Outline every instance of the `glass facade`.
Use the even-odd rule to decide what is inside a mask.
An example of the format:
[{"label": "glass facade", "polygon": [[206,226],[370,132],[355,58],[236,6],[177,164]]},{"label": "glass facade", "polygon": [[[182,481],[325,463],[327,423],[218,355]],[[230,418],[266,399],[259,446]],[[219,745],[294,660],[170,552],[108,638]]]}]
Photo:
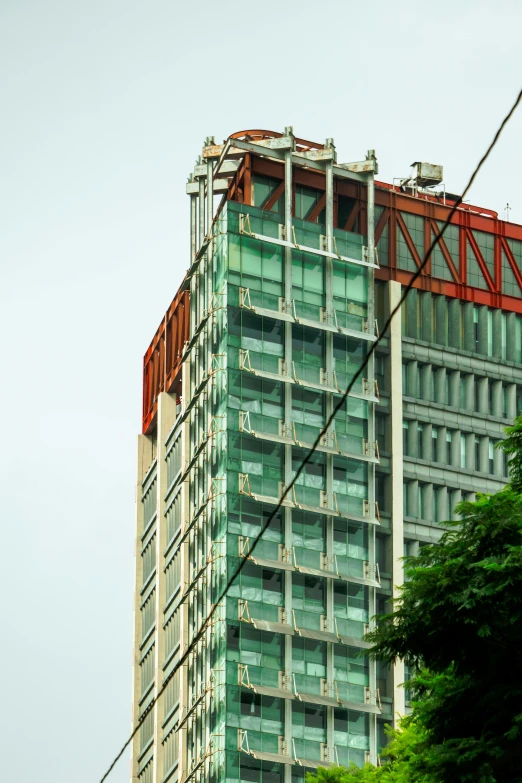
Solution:
[{"label": "glass facade", "polygon": [[[338,260],[328,262],[322,254],[325,225],[294,219],[295,248],[284,247],[280,212],[275,201],[273,212],[228,202],[218,220],[219,232],[207,261],[201,260],[191,277],[191,318],[197,338],[190,348],[190,402],[184,423],[190,433],[191,462],[183,472],[176,454],[177,434],[172,433],[167,453],[170,493],[188,479],[189,514],[178,540],[188,546],[189,587],[182,599],[188,608],[188,642],[198,637],[206,616],[240,563],[243,567],[217,610],[210,644],[197,645],[187,667],[186,768],[191,769],[212,746],[212,777],[232,780],[280,780],[285,765],[314,768],[318,763],[362,763],[376,744],[376,718],[380,712],[374,664],[359,655],[374,610],[378,575],[375,565],[375,527],[378,523],[374,484],[376,456],[373,411],[376,400],[371,364],[335,417],[334,422],[268,527],[267,522],[364,356],[374,333],[368,326],[368,303],[372,282],[363,257],[364,237],[335,229]],[[299,210],[306,218],[318,204],[313,193],[300,189]],[[255,202],[266,205],[275,190],[255,183]],[[212,449],[198,452],[198,444],[212,436]],[[176,589],[175,565],[173,569],[167,594]],[[267,527],[252,552],[253,541]],[[212,694],[204,710],[206,691]]]}]

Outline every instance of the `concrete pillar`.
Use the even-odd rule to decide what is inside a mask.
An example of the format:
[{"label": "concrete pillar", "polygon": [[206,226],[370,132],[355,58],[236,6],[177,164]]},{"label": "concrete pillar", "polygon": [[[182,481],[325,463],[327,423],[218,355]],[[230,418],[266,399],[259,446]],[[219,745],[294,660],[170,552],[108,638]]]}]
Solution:
[{"label": "concrete pillar", "polygon": [[452,347],[459,349],[462,347],[461,311],[461,300],[454,298],[448,300],[448,344]]},{"label": "concrete pillar", "polygon": [[494,358],[501,360],[502,358],[502,311],[499,309],[494,309],[492,313],[492,320],[493,324],[492,329],[492,354]]},{"label": "concrete pillar", "polygon": [[439,367],[434,371],[435,379],[434,385],[435,397],[435,402],[442,404],[447,404],[448,401],[446,397],[446,372],[447,372],[445,367]]},{"label": "concrete pillar", "polygon": [[475,437],[473,433],[465,435],[466,441],[466,469],[471,471],[475,471]]},{"label": "concrete pillar", "polygon": [[423,493],[423,504],[424,508],[422,512],[423,514],[423,518],[429,521],[435,522],[434,495],[433,484],[429,483],[423,485],[422,491]]},{"label": "concrete pillar", "polygon": [[423,292],[420,296],[420,310],[421,324],[420,322],[421,339],[427,342],[431,343],[433,340],[432,307],[432,296],[430,292]]},{"label": "concrete pillar", "polygon": [[516,331],[518,326],[516,314],[511,312],[506,314],[506,359],[509,361],[516,361]]},{"label": "concrete pillar", "polygon": [[410,480],[407,485],[407,501],[408,515],[411,517],[418,517],[418,495],[419,489],[417,480]]},{"label": "concrete pillar", "polygon": [[[400,594],[400,587],[404,581],[402,558],[404,551],[403,498],[403,460],[402,429],[403,416],[402,405],[402,358],[401,315],[400,310],[390,326],[390,360],[391,374],[390,383],[391,405],[391,451],[392,473],[391,477],[392,495],[392,598],[397,598]],[[398,719],[405,714],[405,704],[404,689],[400,686],[404,681],[404,663],[400,661],[393,666],[393,703],[394,727],[398,727]],[[396,282],[390,282],[388,286],[390,311],[394,308],[400,299],[402,286]]]},{"label": "concrete pillar", "polygon": [[494,475],[497,477],[503,477],[504,457],[504,452],[500,449],[494,448]]},{"label": "concrete pillar", "polygon": [[460,430],[455,430],[452,435],[451,454],[451,465],[455,467],[460,467],[460,438],[461,434]]},{"label": "concrete pillar", "polygon": [[479,455],[479,468],[480,472],[485,473],[489,473],[489,439],[486,435],[480,438]]},{"label": "concrete pillar", "polygon": [[474,387],[474,375],[470,372],[463,380],[463,384],[465,392],[465,409],[469,412],[474,411],[475,400]]},{"label": "concrete pillar", "polygon": [[438,495],[438,509],[439,517],[436,521],[440,523],[446,521],[450,519],[450,513],[448,505],[448,490],[446,486],[441,486],[437,489]]},{"label": "concrete pillar", "polygon": [[436,297],[436,329],[435,342],[441,345],[448,345],[448,314],[446,300],[444,296],[440,295]]},{"label": "concrete pillar", "polygon": [[422,446],[420,457],[425,460],[432,460],[432,423],[423,423]]},{"label": "concrete pillar", "polygon": [[460,392],[461,374],[459,370],[454,370],[450,372],[449,381],[449,399],[448,403],[453,407],[458,408],[460,407]]},{"label": "concrete pillar", "polygon": [[413,457],[419,457],[418,448],[418,422],[415,420],[410,420],[408,423],[408,456]]},{"label": "concrete pillar", "polygon": [[426,364],[422,366],[421,379],[421,399],[427,402],[432,401],[432,388],[433,384],[432,369],[432,364]]},{"label": "concrete pillar", "polygon": [[475,334],[473,316],[473,304],[469,302],[465,302],[462,306],[463,316],[464,346],[464,350],[468,351],[475,352]]},{"label": "concrete pillar", "polygon": [[516,384],[508,384],[506,389],[507,399],[507,419],[513,420],[517,416],[516,403]]},{"label": "concrete pillar", "polygon": [[478,309],[478,352],[483,355],[488,355],[488,306],[480,306]]},{"label": "concrete pillar", "polygon": [[448,496],[448,519],[454,519],[459,516],[455,513],[455,507],[461,502],[462,498],[462,493],[460,489],[456,489],[452,491],[452,501],[450,505],[449,500],[449,493]]},{"label": "concrete pillar", "polygon": [[446,427],[443,426],[438,428],[437,445],[437,462],[444,464],[446,463]]},{"label": "concrete pillar", "polygon": [[[417,382],[418,368],[418,362],[415,360],[407,362],[407,395],[411,397],[417,397],[417,390],[418,386]],[[392,371],[393,373],[393,366]]]},{"label": "concrete pillar", "polygon": [[412,289],[409,293],[406,302],[406,326],[407,324],[406,336],[417,339],[420,335],[418,333],[417,317],[418,297],[418,293],[416,289]]},{"label": "concrete pillar", "polygon": [[478,384],[478,392],[479,412],[484,414],[488,414],[489,410],[488,378],[484,377],[485,378],[477,378],[476,380]]},{"label": "concrete pillar", "polygon": [[493,385],[493,390],[492,394],[493,402],[493,406],[492,415],[498,417],[503,417],[503,394],[502,381],[490,381]]}]

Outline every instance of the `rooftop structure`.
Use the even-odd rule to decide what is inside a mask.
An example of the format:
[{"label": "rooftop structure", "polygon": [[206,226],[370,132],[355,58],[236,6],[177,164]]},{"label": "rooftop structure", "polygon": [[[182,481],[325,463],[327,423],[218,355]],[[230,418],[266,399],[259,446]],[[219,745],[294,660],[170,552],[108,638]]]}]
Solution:
[{"label": "rooftop structure", "polygon": [[[393,186],[376,181],[377,161],[372,149],[359,162],[340,164],[332,138],[323,145],[298,139],[288,127],[282,134],[259,130],[236,133],[219,146],[209,137],[186,187],[190,200],[190,255],[187,274],[146,353],[144,367],[143,434],[139,436],[133,722],[147,713],[132,747],[132,780],[147,783],[195,780],[289,782],[319,765],[377,762],[385,723],[406,712],[403,664],[389,670],[358,656],[375,614],[382,613],[403,580],[401,557],[438,538],[457,501],[483,489],[495,491],[506,481],[506,467],[495,445],[522,402],[522,227],[500,220],[495,212],[462,204],[406,303],[254,552],[249,548],[332,411],[447,216],[455,197],[440,189],[441,167],[416,162],[414,175]],[[215,604],[228,579],[243,558],[247,563],[225,599]],[[151,711],[147,707],[166,681],[167,688]],[[176,665],[186,650],[191,653],[179,671]]]}]

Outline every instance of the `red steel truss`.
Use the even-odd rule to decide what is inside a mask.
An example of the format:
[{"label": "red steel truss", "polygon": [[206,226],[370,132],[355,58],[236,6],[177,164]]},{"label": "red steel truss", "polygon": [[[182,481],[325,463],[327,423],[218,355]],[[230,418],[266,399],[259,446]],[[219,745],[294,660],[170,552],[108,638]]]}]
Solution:
[{"label": "red steel truss", "polygon": [[[458,227],[458,259],[449,251],[446,239],[439,240],[439,247],[447,267],[446,280],[435,276],[431,259],[414,286],[422,290],[522,314],[522,274],[507,240],[511,239],[522,242],[522,226],[500,220],[496,212],[464,203],[453,216],[451,224]],[[375,203],[381,214],[376,220],[375,242],[380,251],[380,269],[375,272],[376,279],[397,281],[406,286],[414,272],[401,268],[398,252],[399,237],[403,241],[415,266],[419,267],[441,223],[445,221],[452,206],[451,197],[444,204],[441,198],[425,194],[411,195],[382,182],[376,182]],[[182,286],[168,309],[144,357],[143,384],[143,433],[150,432],[155,421],[158,395],[163,391],[181,394],[181,359],[184,344],[189,338],[189,292]],[[265,205],[264,209],[272,209],[284,191],[284,167],[282,163],[248,152],[244,156],[223,200],[232,200],[252,205],[252,180],[256,175],[267,176],[280,182]],[[334,226],[348,231],[363,232],[366,221],[366,186],[358,182],[334,178]],[[323,192],[307,219],[315,222],[325,206],[325,174],[306,168],[302,166],[293,166],[294,207],[296,184]],[[483,232],[493,237],[493,269],[489,269],[474,232]],[[249,130],[235,133],[229,138],[255,141],[281,137],[280,133],[261,130]],[[406,224],[405,214],[423,218],[423,240],[421,252]],[[506,294],[503,290],[503,262],[510,267],[519,291],[516,296]],[[470,285],[468,262],[471,253],[479,272],[480,287]],[[351,200],[349,214],[339,224],[339,204],[343,197]],[[322,149],[323,145],[296,138],[296,150]]]},{"label": "red steel truss", "polygon": [[[522,241],[522,226],[499,219],[496,212],[464,203],[453,216],[451,223],[459,228],[459,255],[457,264],[450,254],[444,238],[438,243],[452,279],[446,280],[432,276],[432,259],[414,285],[420,289],[522,314],[522,275],[507,239]],[[376,223],[375,238],[376,246],[387,228],[387,265],[381,260],[381,267],[376,273],[376,279],[395,280],[407,285],[414,273],[399,267],[397,249],[399,235],[403,237],[415,265],[420,266],[422,258],[402,215],[406,213],[423,218],[424,228],[423,253],[427,252],[438,228],[437,223],[445,222],[452,205],[451,198],[444,204],[442,198],[423,194],[416,196],[401,192],[386,183],[376,182],[375,203],[384,210]],[[245,157],[229,187],[228,198],[248,204],[252,203],[251,178],[256,175],[267,176],[282,181],[265,207],[270,210],[284,190],[284,169],[281,163],[256,156],[249,153]],[[366,188],[364,184],[334,178],[334,226],[349,231],[356,231],[366,225]],[[294,166],[293,185],[303,185],[325,193],[325,176],[319,172]],[[476,239],[476,230],[492,235],[494,244],[494,274],[491,274]],[[520,296],[507,295],[502,289],[502,257],[503,253],[520,289]],[[477,263],[483,278],[482,288],[468,285],[468,245]],[[343,225],[339,224],[339,197],[353,198],[353,206]],[[316,221],[325,204],[325,194],[307,219]]]},{"label": "red steel truss", "polygon": [[181,359],[185,343],[189,338],[189,292],[180,288],[162,320],[150,345],[144,357],[143,376],[143,396],[142,429],[143,433],[149,432],[155,420],[157,412],[157,401],[159,395],[163,390],[181,396]]}]

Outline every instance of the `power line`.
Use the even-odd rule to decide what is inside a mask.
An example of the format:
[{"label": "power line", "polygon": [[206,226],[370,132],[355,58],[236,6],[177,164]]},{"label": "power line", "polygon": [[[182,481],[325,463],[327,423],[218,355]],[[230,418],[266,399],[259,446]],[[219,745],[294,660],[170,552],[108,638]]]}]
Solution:
[{"label": "power line", "polygon": [[[476,177],[492,151],[504,129],[515,112],[522,99],[522,88],[514,103],[500,125],[486,151],[475,168],[462,194],[453,205],[439,233],[433,240],[422,262],[404,289],[404,293],[388,317],[377,340],[373,342],[365,358],[330,415],[325,425],[316,438],[291,481],[284,491],[275,508],[264,523],[255,539],[251,543],[248,553],[252,553],[310,460],[333,421],[337,413],[342,407],[355,384],[368,364],[371,357],[389,329],[393,319],[402,306],[414,284],[427,264],[435,247],[444,234],[453,216],[469,191]],[[162,695],[173,676],[181,667],[187,659],[190,653],[203,636],[213,615],[247,562],[246,556],[241,561],[228,581],[196,635],[164,682],[156,695],[139,719],[136,726],[99,782],[104,783],[138,731],[145,717],[152,709]]]}]

